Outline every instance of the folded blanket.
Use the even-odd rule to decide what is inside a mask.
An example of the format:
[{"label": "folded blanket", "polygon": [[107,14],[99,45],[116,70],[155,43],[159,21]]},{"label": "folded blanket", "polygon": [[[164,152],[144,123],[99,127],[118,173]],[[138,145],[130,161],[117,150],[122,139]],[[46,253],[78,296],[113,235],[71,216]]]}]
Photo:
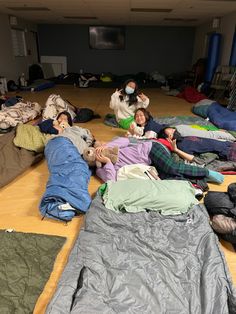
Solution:
[{"label": "folded blanket", "polygon": [[39,128],[40,127],[31,125],[23,124],[19,124],[17,127],[16,131],[16,135],[13,141],[16,146],[18,147],[37,152],[43,152],[45,145],[47,140],[52,137],[51,135],[47,134],[41,133]]}]

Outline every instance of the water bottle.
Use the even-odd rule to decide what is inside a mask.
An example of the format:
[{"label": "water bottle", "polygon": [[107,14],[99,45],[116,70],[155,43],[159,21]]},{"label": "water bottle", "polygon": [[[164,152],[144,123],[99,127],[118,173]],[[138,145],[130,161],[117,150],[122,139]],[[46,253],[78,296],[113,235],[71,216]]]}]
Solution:
[{"label": "water bottle", "polygon": [[25,77],[24,73],[22,73],[19,80],[20,86],[25,87],[26,85]]}]

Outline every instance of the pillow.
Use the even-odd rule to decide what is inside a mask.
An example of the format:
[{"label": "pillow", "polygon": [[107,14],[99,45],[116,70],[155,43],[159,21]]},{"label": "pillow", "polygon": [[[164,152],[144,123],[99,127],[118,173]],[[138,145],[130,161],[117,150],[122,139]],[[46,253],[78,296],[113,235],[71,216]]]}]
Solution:
[{"label": "pillow", "polygon": [[200,116],[204,118],[207,118],[208,112],[208,110],[210,105],[204,105],[202,106],[193,106],[192,108],[192,112],[195,114]]},{"label": "pillow", "polygon": [[112,181],[107,181],[107,187],[103,195],[104,204],[107,208],[115,211],[138,212],[149,210],[154,211],[158,211],[164,215],[175,215],[185,213],[194,205],[199,203],[195,197],[195,190],[191,183],[187,181],[173,180],[153,180],[131,179],[114,182]]},{"label": "pillow", "polygon": [[211,130],[207,131],[206,129],[199,129],[194,126],[186,125],[180,125],[176,126],[177,131],[181,134],[182,137],[194,136],[204,138],[212,139],[217,140],[234,141],[236,140],[235,137],[228,132],[226,131],[213,130],[212,132]]}]

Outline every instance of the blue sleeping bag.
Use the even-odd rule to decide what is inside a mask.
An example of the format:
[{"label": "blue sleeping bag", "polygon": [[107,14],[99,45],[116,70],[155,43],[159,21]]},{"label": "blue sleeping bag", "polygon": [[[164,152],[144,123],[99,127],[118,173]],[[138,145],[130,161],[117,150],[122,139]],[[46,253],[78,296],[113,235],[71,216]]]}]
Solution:
[{"label": "blue sleeping bag", "polygon": [[46,187],[46,191],[43,196],[40,205],[40,212],[45,217],[53,218],[58,220],[69,221],[78,213],[83,213],[87,211],[91,202],[91,198],[88,190],[88,186],[91,174],[91,172],[87,164],[81,156],[77,149],[69,139],[64,137],[55,137],[48,142],[45,148],[45,155],[48,165],[50,176]]},{"label": "blue sleeping bag", "polygon": [[236,112],[233,112],[224,107],[217,103],[214,103],[210,105],[208,109],[208,117],[212,123],[218,127],[223,129],[232,131],[236,131]]}]

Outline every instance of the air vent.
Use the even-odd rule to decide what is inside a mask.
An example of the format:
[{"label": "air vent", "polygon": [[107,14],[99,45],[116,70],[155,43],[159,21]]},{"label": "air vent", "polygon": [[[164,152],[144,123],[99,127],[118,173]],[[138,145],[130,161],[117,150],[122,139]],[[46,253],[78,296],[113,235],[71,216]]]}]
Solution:
[{"label": "air vent", "polygon": [[65,19],[73,19],[88,20],[93,19],[93,20],[97,19],[97,17],[89,16],[64,16]]},{"label": "air vent", "polygon": [[16,11],[50,11],[50,9],[46,7],[32,7],[25,6],[21,7],[7,7],[8,9]]},{"label": "air vent", "polygon": [[159,13],[167,13],[172,11],[172,9],[167,9],[163,8],[165,9],[151,8],[131,8],[130,10],[133,12],[144,12]]}]

